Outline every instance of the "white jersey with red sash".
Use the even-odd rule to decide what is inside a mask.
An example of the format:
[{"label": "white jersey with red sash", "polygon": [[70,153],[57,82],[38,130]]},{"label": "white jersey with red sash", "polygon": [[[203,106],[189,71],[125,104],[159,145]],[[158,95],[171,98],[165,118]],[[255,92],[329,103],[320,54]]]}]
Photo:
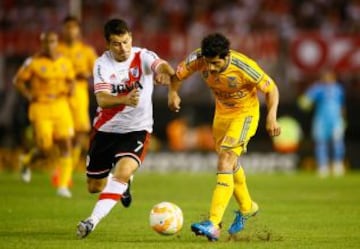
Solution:
[{"label": "white jersey with red sash", "polygon": [[154,73],[157,66],[163,62],[154,52],[141,48],[133,47],[130,56],[126,61],[118,62],[114,59],[110,51],[106,51],[96,61],[94,67],[94,89],[95,93],[102,91],[107,92],[115,96],[124,95],[128,94],[132,89],[137,88],[140,92],[139,104],[135,107],[121,105],[111,108],[104,108],[98,107],[96,115],[94,119],[93,125],[95,129],[101,131],[121,134],[136,131],[145,130],[151,133],[153,124],[152,96],[154,84]]}]

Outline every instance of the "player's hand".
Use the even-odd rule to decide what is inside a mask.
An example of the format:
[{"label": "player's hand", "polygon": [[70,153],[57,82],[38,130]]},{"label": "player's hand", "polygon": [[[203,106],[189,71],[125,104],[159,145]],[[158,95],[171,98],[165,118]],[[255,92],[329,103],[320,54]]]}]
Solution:
[{"label": "player's hand", "polygon": [[174,91],[170,91],[168,95],[168,105],[169,109],[175,112],[179,112],[180,108],[181,99],[178,94],[178,93]]},{"label": "player's hand", "polygon": [[137,106],[139,101],[140,95],[140,93],[138,89],[135,88],[131,90],[125,97],[125,102],[124,104],[128,106],[135,107]]},{"label": "player's hand", "polygon": [[169,74],[163,73],[158,73],[157,75],[156,73],[155,80],[156,84],[163,85],[169,85],[171,82],[171,76]]},{"label": "player's hand", "polygon": [[279,136],[281,132],[281,128],[276,119],[267,119],[266,124],[266,129],[268,133],[271,137],[278,136]]}]

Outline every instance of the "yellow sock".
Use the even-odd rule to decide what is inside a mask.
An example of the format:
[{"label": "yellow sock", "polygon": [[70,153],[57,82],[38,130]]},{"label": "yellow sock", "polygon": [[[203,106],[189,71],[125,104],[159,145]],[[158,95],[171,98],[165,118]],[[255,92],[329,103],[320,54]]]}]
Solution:
[{"label": "yellow sock", "polygon": [[234,183],[234,196],[239,206],[240,212],[244,213],[248,212],[251,208],[252,202],[252,200],[247,187],[245,174],[243,169],[240,165],[237,170],[238,171],[235,171],[233,175]]},{"label": "yellow sock", "polygon": [[72,154],[73,165],[75,169],[78,166],[81,154],[81,146],[79,145],[77,145],[73,147]]},{"label": "yellow sock", "polygon": [[213,193],[211,205],[210,210],[210,216],[209,220],[215,225],[219,225],[221,223],[223,215],[231,197],[233,193],[234,187],[233,175],[228,173],[218,173],[217,176],[217,183],[215,189]]},{"label": "yellow sock", "polygon": [[33,154],[33,150],[31,150],[27,153],[22,155],[20,160],[21,160],[22,165],[24,165],[29,166],[29,165],[32,160],[32,159],[34,152]]},{"label": "yellow sock", "polygon": [[67,188],[70,181],[71,181],[73,168],[72,161],[72,157],[70,156],[61,156],[59,159],[60,170],[59,175],[59,187]]}]

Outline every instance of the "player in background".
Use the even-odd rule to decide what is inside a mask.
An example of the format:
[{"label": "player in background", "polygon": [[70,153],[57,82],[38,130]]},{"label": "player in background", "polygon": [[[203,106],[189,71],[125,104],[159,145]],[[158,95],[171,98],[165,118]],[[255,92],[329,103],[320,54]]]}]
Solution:
[{"label": "player in background", "polygon": [[71,177],[72,165],[72,160],[71,153],[72,147],[71,140],[74,134],[74,128],[70,109],[67,98],[72,92],[73,83],[75,75],[71,62],[57,52],[58,40],[58,35],[52,31],[41,34],[41,51],[27,59],[17,73],[14,79],[14,83],[16,87],[20,92],[29,102],[29,119],[34,130],[35,138],[37,147],[44,155],[48,155],[54,144],[58,145],[59,149],[58,162],[53,163],[62,165],[63,170],[68,173],[60,178],[57,193],[63,197],[71,197],[71,193],[68,188],[68,183]]},{"label": "player in background", "polygon": [[122,197],[128,186],[129,180],[141,164],[146,154],[153,123],[152,94],[155,82],[164,85],[170,84],[170,78],[175,73],[172,67],[165,61],[159,58],[154,52],[141,48],[132,46],[132,36],[126,22],[120,19],[111,19],[104,25],[104,34],[108,49],[96,60],[94,68],[94,89],[98,106],[97,113],[93,123],[93,133],[90,144],[87,161],[87,186],[90,193],[100,193],[99,198],[90,216],[77,225],[77,235],[81,238],[86,237],[111,210]]},{"label": "player in background", "polygon": [[207,35],[202,41],[201,48],[193,52],[182,62],[178,66],[168,94],[168,102],[170,109],[176,112],[180,110],[180,99],[178,92],[181,85],[181,80],[185,79],[194,73],[199,72],[215,96],[216,106],[213,124],[213,131],[218,157],[216,186],[213,193],[208,220],[192,224],[191,229],[197,235],[202,235],[213,241],[219,239],[222,218],[231,196],[235,197],[239,207],[234,220],[228,231],[232,235],[242,230],[247,219],[257,213],[259,208],[256,202],[252,200],[248,190],[243,169],[238,163],[238,159],[246,149],[249,140],[255,133],[258,125],[259,115],[259,101],[256,92],[262,92],[265,96],[268,111],[266,119],[266,128],[270,136],[276,136],[280,134],[280,128],[277,122],[277,110],[279,99],[278,90],[273,80],[252,60],[240,53],[229,49],[230,43],[226,37],[218,33]]},{"label": "player in background", "polygon": [[[322,75],[320,81],[317,82],[306,91],[299,99],[299,104],[302,109],[307,110],[311,109],[312,105],[315,104],[315,111],[312,126],[312,135],[315,142],[315,154],[318,170],[318,175],[321,177],[327,177],[330,173],[330,163],[332,163],[333,174],[336,176],[340,176],[344,174],[344,166],[345,144],[344,140],[345,124],[345,94],[341,85],[337,82],[335,74],[331,71],[325,70]],[[330,161],[329,150],[331,146],[333,158]]]},{"label": "player in background", "polygon": [[[69,99],[74,123],[75,133],[73,144],[73,164],[75,168],[78,165],[81,153],[87,150],[86,146],[88,143],[88,134],[91,127],[89,113],[89,81],[92,75],[92,71],[95,60],[97,56],[95,50],[90,46],[83,42],[81,36],[80,22],[76,17],[68,16],[64,20],[62,26],[62,40],[59,44],[58,49],[60,53],[70,59],[73,65],[75,72],[75,81],[73,94]],[[64,174],[65,172],[57,169],[56,174]],[[58,168],[62,168],[60,164]]]}]

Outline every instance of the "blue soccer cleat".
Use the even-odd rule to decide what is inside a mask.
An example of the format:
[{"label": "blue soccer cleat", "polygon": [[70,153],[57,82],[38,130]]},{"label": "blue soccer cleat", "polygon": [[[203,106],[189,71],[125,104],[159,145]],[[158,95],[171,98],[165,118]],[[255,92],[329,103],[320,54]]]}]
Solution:
[{"label": "blue soccer cleat", "polygon": [[209,241],[216,241],[219,239],[220,233],[220,228],[216,227],[211,221],[207,220],[199,223],[194,223],[191,225],[191,229],[196,235],[205,236],[207,237]]},{"label": "blue soccer cleat", "polygon": [[252,202],[252,206],[250,211],[245,213],[241,213],[240,211],[236,211],[235,214],[235,218],[228,231],[230,235],[233,235],[239,232],[244,229],[245,221],[249,218],[256,215],[259,209],[259,208],[257,204],[258,203]]}]

